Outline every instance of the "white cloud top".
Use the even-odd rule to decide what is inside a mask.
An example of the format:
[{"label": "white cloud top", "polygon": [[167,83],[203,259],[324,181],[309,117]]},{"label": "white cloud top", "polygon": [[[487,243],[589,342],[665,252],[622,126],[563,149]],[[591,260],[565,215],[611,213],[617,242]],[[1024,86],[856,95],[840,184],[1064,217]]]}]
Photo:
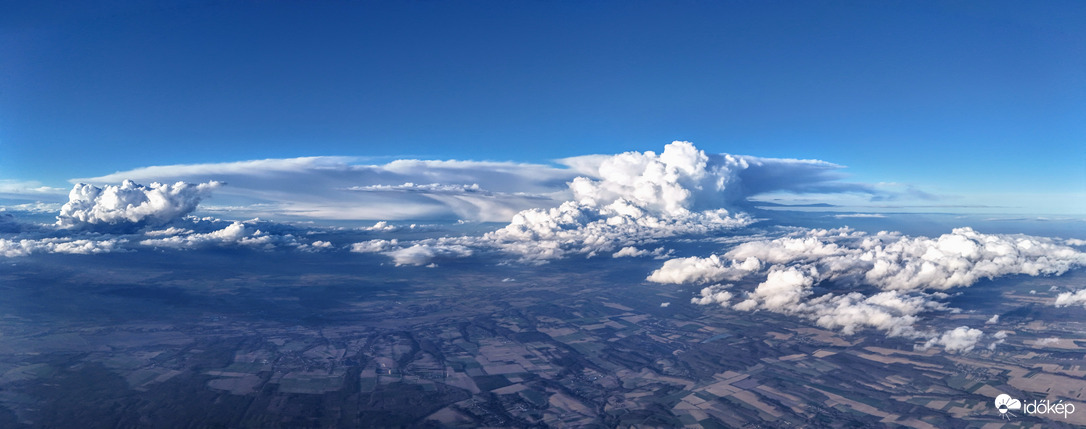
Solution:
[{"label": "white cloud top", "polygon": [[69,195],[69,200],[61,209],[57,219],[56,225],[62,228],[80,228],[123,225],[160,225],[183,217],[195,210],[199,202],[222,183],[213,181],[199,184],[180,182],[170,185],[155,182],[148,186],[140,185],[126,179],[120,186],[107,185],[100,187],[81,183],[74,186]]},{"label": "white cloud top", "polygon": [[531,209],[518,212],[506,227],[485,235],[484,240],[508,252],[521,255],[522,259],[539,261],[564,256],[571,253],[593,255],[619,250],[618,256],[626,256],[637,249],[623,253],[620,249],[656,239],[681,235],[702,234],[745,226],[754,220],[742,213],[733,215],[725,208],[728,185],[737,180],[736,172],[746,167],[746,162],[730,156],[710,157],[687,142],[675,142],[666,146],[662,155],[651,152],[629,152],[609,157],[596,156],[569,160],[579,170],[589,175],[574,178],[568,186],[574,198],[552,209]]}]

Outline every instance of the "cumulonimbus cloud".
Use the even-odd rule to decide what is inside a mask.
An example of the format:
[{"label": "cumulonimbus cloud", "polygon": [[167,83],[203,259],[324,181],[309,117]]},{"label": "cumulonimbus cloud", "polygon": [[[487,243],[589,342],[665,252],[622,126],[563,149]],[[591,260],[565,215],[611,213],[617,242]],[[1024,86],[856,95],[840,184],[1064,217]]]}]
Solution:
[{"label": "cumulonimbus cloud", "polygon": [[[637,247],[660,239],[679,236],[713,234],[750,225],[755,219],[739,210],[746,206],[746,197],[770,191],[815,192],[869,192],[864,186],[837,182],[837,165],[815,160],[769,159],[721,154],[708,154],[688,142],[672,142],[660,154],[651,151],[567,158],[559,161],[579,175],[568,181],[566,190],[552,195],[567,195],[568,199],[555,206],[522,210],[513,215],[507,226],[477,238],[462,237],[458,245],[494,248],[518,256],[521,261],[536,262],[573,255],[595,256],[606,253],[620,256],[633,256]],[[484,193],[484,188],[473,184],[469,186],[419,185],[407,183],[403,185],[356,187],[351,189],[387,192],[392,191],[455,195]],[[664,255],[667,249],[660,249],[654,256]]]},{"label": "cumulonimbus cloud", "polygon": [[130,180],[125,180],[119,186],[107,185],[100,187],[82,183],[75,185],[69,194],[69,200],[61,209],[57,217],[56,225],[61,228],[76,229],[101,229],[101,228],[161,225],[182,218],[195,210],[201,199],[209,195],[210,191],[221,186],[220,182],[213,181],[197,184],[179,182],[169,185],[155,182],[147,186],[140,185]]},{"label": "cumulonimbus cloud", "polygon": [[679,206],[694,212],[714,209],[743,210],[748,196],[775,191],[803,193],[849,192],[874,193],[872,186],[841,183],[840,166],[825,161],[763,158],[722,154],[706,154],[685,141],[670,144],[661,155],[651,152],[629,152],[617,155],[588,155],[557,160],[557,165],[504,162],[446,160],[397,160],[383,164],[365,165],[355,164],[361,159],[346,157],[311,157],[190,165],[154,166],[76,181],[94,184],[112,184],[125,180],[199,183],[219,180],[231,184],[216,192],[216,204],[202,209],[244,212],[246,216],[368,220],[461,220],[507,222],[523,210],[556,208],[566,201],[603,206],[619,197],[650,212],[663,207],[673,214]]},{"label": "cumulonimbus cloud", "polygon": [[726,209],[728,189],[737,179],[737,173],[747,165],[735,157],[711,157],[687,142],[675,142],[666,146],[661,154],[650,152],[629,152],[609,157],[596,156],[566,160],[587,175],[575,178],[568,184],[573,198],[554,208],[525,210],[517,213],[506,227],[487,234],[483,240],[505,251],[521,255],[522,259],[539,261],[563,256],[570,253],[593,255],[603,252],[610,252],[651,240],[679,235],[700,234],[745,226],[753,222],[752,218],[742,213],[733,215]]}]

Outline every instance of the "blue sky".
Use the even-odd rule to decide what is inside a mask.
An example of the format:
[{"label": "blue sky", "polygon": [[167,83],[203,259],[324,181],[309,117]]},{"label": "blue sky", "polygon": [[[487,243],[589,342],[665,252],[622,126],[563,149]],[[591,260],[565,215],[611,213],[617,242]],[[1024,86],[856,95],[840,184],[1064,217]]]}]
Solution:
[{"label": "blue sky", "polygon": [[148,166],[333,155],[382,162],[400,158],[493,160],[538,163],[584,154],[656,149],[673,140],[690,140],[706,151],[771,157],[819,159],[847,166],[849,180],[868,183],[894,182],[946,197],[943,203],[1024,205],[1039,212],[1082,213],[1086,182],[1086,29],[1086,5],[1074,2],[603,2],[176,2],[165,4],[119,1],[90,6],[36,2],[3,5],[0,20],[0,179],[67,188],[69,179],[99,176]]}]

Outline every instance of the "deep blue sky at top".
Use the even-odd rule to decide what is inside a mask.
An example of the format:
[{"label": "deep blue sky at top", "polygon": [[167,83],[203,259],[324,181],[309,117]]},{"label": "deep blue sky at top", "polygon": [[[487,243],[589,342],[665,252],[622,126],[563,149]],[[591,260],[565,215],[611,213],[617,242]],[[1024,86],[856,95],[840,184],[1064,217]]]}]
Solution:
[{"label": "deep blue sky at top", "polygon": [[660,149],[671,140],[689,140],[708,151],[779,157],[816,158],[847,165],[855,179],[897,181],[964,192],[991,190],[1026,192],[1038,189],[1082,192],[1086,182],[1086,2],[453,1],[281,2],[220,1],[140,2],[6,2],[0,9],[0,179],[35,180],[59,186],[68,178],[99,175],[142,166],[320,155],[478,159],[538,162],[574,155]]}]

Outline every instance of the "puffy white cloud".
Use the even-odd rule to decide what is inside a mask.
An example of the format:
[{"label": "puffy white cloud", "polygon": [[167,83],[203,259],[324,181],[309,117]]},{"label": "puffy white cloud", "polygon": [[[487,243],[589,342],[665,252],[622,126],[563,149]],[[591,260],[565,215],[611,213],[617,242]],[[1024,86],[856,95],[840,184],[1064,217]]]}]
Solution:
[{"label": "puffy white cloud", "polygon": [[728,284],[726,285],[713,285],[703,288],[700,293],[700,296],[692,298],[691,303],[702,305],[706,305],[715,303],[720,305],[723,307],[728,307],[733,294],[727,290],[734,285]]},{"label": "puffy white cloud", "polygon": [[1056,337],[1049,337],[1047,338],[1039,339],[1034,342],[1034,345],[1039,346],[1044,346],[1058,344],[1060,343],[1060,338]]},{"label": "puffy white cloud", "polygon": [[194,232],[190,229],[175,227],[170,227],[163,230],[156,230],[143,232],[145,236],[152,237],[171,236],[175,236],[181,234],[190,234]]},{"label": "puffy white cloud", "polygon": [[0,239],[0,256],[9,257],[16,257],[25,256],[35,253],[95,254],[102,253],[107,253],[120,250],[120,246],[128,240],[121,238],[96,239],[52,238],[30,239]]},{"label": "puffy white cloud", "polygon": [[740,173],[754,165],[748,159],[727,155],[710,156],[687,142],[675,142],[666,146],[663,153],[645,152],[629,152],[608,157],[596,156],[563,160],[585,175],[573,179],[568,185],[574,199],[554,208],[525,210],[516,214],[506,227],[488,234],[484,239],[505,251],[521,255],[522,259],[538,261],[564,256],[571,253],[593,256],[661,238],[695,234],[701,235],[748,225],[754,220],[744,213],[732,214],[725,208],[743,192],[729,188],[741,181]]},{"label": "puffy white cloud", "polygon": [[818,272],[811,268],[805,269],[794,267],[789,267],[784,269],[773,269],[768,272],[766,280],[760,283],[748,297],[747,301],[737,304],[735,308],[752,308],[759,306],[777,312],[791,311],[800,301],[811,294],[811,287],[814,283]]},{"label": "puffy white cloud", "polygon": [[1007,331],[1000,330],[991,336],[996,339],[996,340],[991,343],[987,347],[989,351],[994,351],[997,347],[1005,342],[1008,335]]},{"label": "puffy white cloud", "polygon": [[69,201],[61,208],[56,224],[62,228],[92,228],[106,226],[161,225],[181,218],[195,210],[200,200],[222,184],[214,181],[198,184],[180,182],[170,185],[155,182],[148,186],[139,185],[129,180],[124,180],[120,186],[107,185],[100,187],[81,183],[74,186],[69,195]]},{"label": "puffy white cloud", "polygon": [[321,249],[331,249],[333,246],[330,242],[326,241],[322,241],[318,240],[310,244],[311,247]]},{"label": "puffy white cloud", "polygon": [[355,243],[351,245],[351,252],[362,253],[374,253],[385,252],[399,247],[399,241],[395,239],[390,240],[378,239]]},{"label": "puffy white cloud", "polygon": [[493,246],[509,253],[520,255],[522,260],[539,262],[572,254],[584,254],[591,256],[672,236],[702,234],[745,226],[754,221],[744,213],[732,216],[724,209],[676,215],[653,215],[621,199],[608,206],[596,208],[581,205],[575,202],[567,202],[558,207],[546,210],[536,209],[519,212],[506,227],[489,233],[477,241],[481,244]]},{"label": "puffy white cloud", "polygon": [[430,239],[413,242],[409,245],[401,245],[399,241],[395,239],[390,240],[376,239],[352,244],[351,251],[358,253],[380,253],[392,258],[396,266],[410,265],[419,266],[430,264],[435,258],[459,258],[471,256],[473,252],[469,247],[453,242],[457,239],[439,238],[441,239]]},{"label": "puffy white cloud", "polygon": [[942,335],[929,340],[922,346],[917,348],[924,350],[937,345],[943,346],[946,351],[952,353],[965,353],[973,350],[977,343],[981,340],[984,335],[982,331],[965,326],[961,326],[951,330],[945,331]]},{"label": "puffy white cloud", "polygon": [[633,246],[627,246],[620,249],[616,252],[612,254],[612,258],[631,257],[639,257],[652,256],[657,259],[661,259],[666,257],[672,253],[671,251],[667,251],[664,247],[659,247],[651,251],[643,249],[639,249]]},{"label": "puffy white cloud", "polygon": [[436,258],[459,258],[471,256],[473,252],[468,246],[457,243],[465,238],[440,238],[434,239],[419,240],[408,245],[401,245],[399,241],[395,239],[389,240],[377,239],[352,244],[351,251],[358,253],[380,253],[392,258],[396,266],[410,265],[419,266],[430,264]]},{"label": "puffy white cloud", "polygon": [[1086,289],[1082,289],[1072,292],[1066,292],[1058,294],[1053,305],[1057,307],[1063,307],[1082,304],[1082,305],[1086,306]]},{"label": "puffy white cloud", "polygon": [[657,283],[683,284],[688,283],[700,284],[728,280],[735,281],[761,269],[763,264],[758,258],[748,258],[742,261],[728,260],[722,260],[718,255],[711,255],[707,257],[691,257],[670,259],[664,262],[663,266],[652,273],[647,280]]},{"label": "puffy white cloud", "polygon": [[415,244],[411,246],[388,251],[384,253],[392,258],[396,266],[407,265],[421,266],[431,263],[435,258],[440,257],[460,258],[472,255],[472,250],[465,246],[453,244]]},{"label": "puffy white cloud", "polygon": [[234,222],[222,229],[206,233],[193,233],[182,235],[174,235],[162,238],[152,238],[141,240],[140,244],[146,246],[175,248],[179,249],[196,248],[214,245],[238,245],[271,249],[278,245],[293,246],[300,245],[292,235],[280,235],[270,234],[260,230],[248,227],[242,222]]},{"label": "puffy white cloud", "polygon": [[[828,230],[808,230],[773,239],[757,240],[737,245],[722,256],[679,258],[668,260],[648,277],[649,281],[660,283],[694,284],[763,279],[753,289],[743,292],[732,308],[747,311],[760,309],[807,318],[820,326],[850,334],[862,329],[876,329],[889,335],[931,339],[928,346],[941,345],[951,352],[968,351],[981,331],[955,331],[939,336],[915,327],[925,311],[949,310],[937,300],[947,297],[940,290],[969,286],[981,279],[1013,274],[1042,275],[1061,274],[1073,267],[1086,265],[1086,254],[1066,246],[1059,240],[1021,235],[981,234],[969,228],[960,228],[936,238],[910,237],[895,233],[881,232],[873,235],[846,229]],[[1057,306],[1086,302],[1086,291],[1077,297],[1070,292],[1057,297]],[[715,303],[716,289],[706,288],[693,302]],[[815,296],[814,286],[828,282],[845,293],[833,292]]]},{"label": "puffy white cloud", "polygon": [[862,329],[874,329],[885,332],[889,336],[922,337],[923,333],[918,331],[914,326],[918,319],[917,315],[923,311],[944,309],[943,305],[933,301],[925,296],[909,296],[896,291],[886,291],[869,296],[856,292],[840,295],[827,294],[786,311],[812,319],[820,326],[829,329],[836,329],[847,335],[851,335]]}]

